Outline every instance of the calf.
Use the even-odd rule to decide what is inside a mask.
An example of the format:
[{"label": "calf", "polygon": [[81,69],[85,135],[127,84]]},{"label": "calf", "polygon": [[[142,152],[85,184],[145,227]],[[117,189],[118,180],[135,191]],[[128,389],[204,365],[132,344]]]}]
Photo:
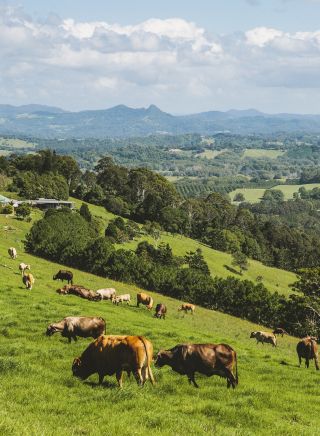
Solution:
[{"label": "calf", "polygon": [[116,290],[113,288],[108,288],[104,289],[100,289],[95,292],[100,295],[101,295],[101,299],[110,300],[114,299],[113,298],[116,294]]},{"label": "calf", "polygon": [[127,304],[129,304],[131,300],[131,298],[130,294],[122,294],[124,295],[114,296],[112,299],[113,304],[119,305],[119,303],[127,302]]},{"label": "calf", "polygon": [[65,270],[59,270],[58,273],[53,276],[53,280],[61,280],[62,282],[65,280],[69,283],[73,284],[73,274],[71,271]]},{"label": "calf", "polygon": [[190,312],[192,314],[194,314],[195,309],[195,305],[188,303],[183,303],[178,310],[179,311],[184,311],[185,313]]},{"label": "calf", "polygon": [[257,345],[260,341],[263,345],[265,343],[269,343],[276,347],[277,343],[276,337],[273,333],[258,331],[254,331],[256,332],[251,332],[250,338],[256,338],[257,342]]},{"label": "calf", "polygon": [[19,269],[21,272],[22,276],[23,276],[26,270],[30,270],[31,268],[29,267],[31,266],[24,263],[20,263],[19,265]]},{"label": "calf", "polygon": [[167,312],[167,309],[165,305],[160,303],[158,304],[157,305],[155,311],[155,317],[161,319],[162,317],[164,320]]},{"label": "calf", "polygon": [[66,285],[62,288],[55,291],[60,294],[65,295],[69,294],[78,296],[82,298],[87,299],[91,301],[100,301],[101,299],[101,295],[97,294],[96,292],[86,288],[80,285]]},{"label": "calf", "polygon": [[[158,353],[155,363],[156,366],[160,368],[167,364],[176,372],[182,375],[187,375],[189,383],[193,383],[194,387],[199,387],[195,380],[195,373],[198,372],[207,376],[218,375],[227,379],[227,387],[232,386],[234,389],[238,383],[237,358],[236,353],[228,344],[185,344],[178,345],[169,350],[163,350]],[[235,373],[233,372],[235,367]]]},{"label": "calf", "polygon": [[139,305],[141,304],[145,305],[148,310],[151,310],[153,306],[153,301],[152,297],[145,293],[140,292],[140,293],[137,294],[137,307],[141,306]]},{"label": "calf", "polygon": [[288,334],[283,328],[277,327],[273,332],[274,335],[281,335],[282,338],[285,335],[283,334],[287,334],[288,336]]},{"label": "calf", "polygon": [[51,336],[55,333],[60,332],[62,336],[68,338],[69,343],[71,343],[72,337],[76,342],[77,336],[86,338],[89,337],[97,338],[98,337],[106,332],[106,324],[104,319],[100,317],[78,317],[74,316],[72,317],[67,317],[59,322],[50,324],[47,329],[46,334],[47,336]]},{"label": "calf", "polygon": [[297,351],[299,362],[299,366],[301,366],[301,362],[303,357],[305,360],[305,364],[306,368],[309,368],[309,361],[313,359],[315,360],[315,364],[316,370],[319,370],[318,352],[318,348],[316,340],[316,338],[308,336],[304,338],[297,344]]},{"label": "calf", "polygon": [[30,273],[26,273],[28,274],[24,274],[22,277],[23,284],[25,285],[26,289],[31,290],[32,290],[33,285],[35,281],[35,280],[32,274]]},{"label": "calf", "polygon": [[16,259],[17,257],[17,251],[14,247],[11,247],[8,249],[8,253],[11,258],[12,259]]}]

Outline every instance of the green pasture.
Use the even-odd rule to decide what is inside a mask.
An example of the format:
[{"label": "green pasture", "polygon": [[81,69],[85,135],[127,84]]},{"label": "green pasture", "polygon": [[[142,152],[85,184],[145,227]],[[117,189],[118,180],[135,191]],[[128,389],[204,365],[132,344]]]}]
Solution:
[{"label": "green pasture", "polygon": [[[229,197],[230,197],[232,201],[237,193],[241,193],[245,196],[245,201],[251,203],[255,203],[260,202],[263,195],[265,191],[265,188],[239,188],[229,193]],[[292,199],[294,193],[298,192],[301,187],[305,187],[307,190],[311,190],[316,187],[320,187],[320,183],[315,183],[311,184],[307,184],[287,185],[283,184],[275,186],[270,189],[274,189],[281,190],[284,194],[285,200]]]},{"label": "green pasture", "polygon": [[206,149],[206,150],[196,155],[196,157],[206,158],[209,159],[213,159],[219,155],[220,154],[226,151],[228,149],[218,150]]},{"label": "green pasture", "polygon": [[8,138],[0,137],[0,149],[1,147],[18,148],[16,149],[25,148],[35,148],[36,144],[31,142],[16,138]]},{"label": "green pasture", "polygon": [[[60,296],[55,291],[61,284],[52,280],[52,276],[61,266],[24,253],[23,240],[30,224],[0,215],[0,303],[1,307],[0,328],[0,434],[7,435],[165,435],[263,435],[318,435],[320,426],[319,374],[312,363],[310,369],[298,368],[295,347],[298,339],[290,337],[280,338],[276,349],[268,345],[257,345],[249,336],[251,331],[262,327],[225,314],[197,307],[194,316],[177,313],[179,301],[152,293],[155,303],[162,302],[169,307],[166,321],[156,319],[144,308],[135,308],[135,296],[138,288],[74,270],[75,282],[93,289],[114,286],[118,293],[129,292],[132,296],[132,304],[117,307],[108,302],[90,302],[74,296]],[[144,335],[152,341],[155,352],[162,348],[170,348],[178,343],[221,342],[230,344],[238,353],[239,385],[235,391],[226,389],[226,381],[218,377],[196,377],[201,389],[196,389],[188,384],[186,377],[172,372],[170,368],[153,369],[157,384],[139,388],[133,378],[125,378],[123,390],[118,390],[115,377],[106,377],[103,386],[97,386],[97,375],[84,382],[74,378],[71,372],[72,361],[90,344],[90,339],[81,339],[71,344],[58,335],[48,338],[44,334],[48,324],[69,315],[102,316],[107,321],[107,333]],[[32,292],[24,289],[18,267],[20,262],[30,263],[36,281]],[[11,245],[17,248],[18,258],[12,261],[6,251]],[[39,219],[40,213],[35,211],[32,219]],[[178,250],[182,250],[182,244],[176,239]]]},{"label": "green pasture", "polygon": [[269,149],[256,149],[252,148],[254,149],[246,149],[243,155],[243,158],[261,158],[276,159],[284,154],[285,154],[285,152],[281,150]]}]

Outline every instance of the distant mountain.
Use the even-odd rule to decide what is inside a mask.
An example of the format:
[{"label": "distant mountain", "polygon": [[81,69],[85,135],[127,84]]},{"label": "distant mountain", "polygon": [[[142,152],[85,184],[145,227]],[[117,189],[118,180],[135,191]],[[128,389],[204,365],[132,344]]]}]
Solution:
[{"label": "distant mountain", "polygon": [[154,105],[144,108],[131,108],[124,105],[120,105],[104,110],[89,110],[77,112],[68,112],[56,107],[37,105],[27,105],[18,107],[7,105],[0,105],[0,134],[20,134],[38,137],[55,138],[89,138],[144,136],[155,134],[178,134],[189,133],[212,134],[220,132],[227,132],[241,134],[252,134],[256,133],[267,134],[281,132],[287,133],[300,132],[320,133],[320,115],[276,114],[266,114],[253,109],[246,110],[212,111],[181,116],[175,116],[162,111]]}]

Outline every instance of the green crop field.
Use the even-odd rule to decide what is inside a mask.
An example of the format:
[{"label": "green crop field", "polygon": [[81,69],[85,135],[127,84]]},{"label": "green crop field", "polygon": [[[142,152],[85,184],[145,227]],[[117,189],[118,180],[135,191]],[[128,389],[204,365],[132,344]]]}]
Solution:
[{"label": "green crop field", "polygon": [[243,158],[263,158],[276,159],[284,154],[285,152],[280,150],[262,149],[246,149],[243,155]]},{"label": "green crop field", "polygon": [[[262,277],[263,284],[271,291],[276,291],[285,295],[289,295],[292,291],[289,287],[296,279],[296,275],[288,271],[280,270],[276,268],[268,267],[257,261],[253,260],[249,260],[249,270],[244,272],[242,276],[234,272],[230,271],[232,258],[230,254],[214,250],[192,239],[182,236],[163,232],[161,236],[160,242],[168,243],[172,247],[174,255],[183,256],[189,251],[194,251],[200,247],[212,274],[224,278],[231,275],[243,279],[248,279],[255,282],[258,275]],[[99,217],[105,228],[109,220],[115,217],[113,214],[107,211],[103,207],[91,205],[87,203],[93,215]],[[120,248],[135,249],[139,242],[146,240],[151,243],[155,243],[150,236],[145,235],[132,241],[118,246]],[[75,202],[76,207],[79,208],[82,202],[73,198],[71,200]]]},{"label": "green crop field", "polygon": [[[72,296],[61,296],[56,293],[59,283],[53,281],[52,276],[61,266],[24,253],[23,240],[30,224],[0,215],[0,282],[1,286],[0,351],[0,434],[7,435],[183,435],[187,433],[194,435],[319,435],[320,418],[319,381],[320,374],[315,371],[313,363],[309,369],[298,368],[295,347],[298,339],[290,337],[280,338],[276,349],[266,345],[257,345],[249,336],[251,331],[261,327],[230,316],[197,307],[194,316],[177,313],[178,301],[151,293],[156,303],[163,302],[169,307],[166,321],[156,319],[144,308],[135,308],[135,287],[74,270],[75,282],[94,289],[112,286],[119,292],[130,292],[133,298],[131,305],[115,306],[108,302],[91,302]],[[239,385],[234,391],[226,389],[226,381],[218,377],[196,377],[201,389],[196,389],[188,384],[186,377],[172,372],[170,368],[153,369],[157,384],[154,388],[149,384],[140,389],[133,378],[125,380],[123,390],[118,390],[115,377],[106,377],[103,386],[97,386],[97,375],[84,382],[74,378],[71,372],[73,358],[80,355],[91,339],[79,339],[77,343],[70,344],[58,334],[48,339],[44,334],[48,324],[69,315],[103,316],[106,320],[108,334],[141,334],[153,341],[155,352],[162,348],[170,348],[178,343],[197,342],[226,342],[238,352]],[[30,264],[36,281],[32,292],[24,289],[17,265],[22,261]],[[18,260],[8,259],[7,248],[14,245],[18,251]],[[33,220],[41,216],[39,212],[33,212]]]},{"label": "green crop field", "polygon": [[[262,188],[239,188],[229,193],[229,197],[230,197],[232,201],[237,193],[241,193],[245,196],[245,201],[251,203],[256,203],[260,201],[266,189]],[[314,183],[312,184],[286,185],[277,185],[270,189],[274,189],[281,190],[284,194],[285,200],[292,199],[294,193],[298,191],[301,187],[305,187],[308,191],[316,187],[320,187],[320,183]]]}]

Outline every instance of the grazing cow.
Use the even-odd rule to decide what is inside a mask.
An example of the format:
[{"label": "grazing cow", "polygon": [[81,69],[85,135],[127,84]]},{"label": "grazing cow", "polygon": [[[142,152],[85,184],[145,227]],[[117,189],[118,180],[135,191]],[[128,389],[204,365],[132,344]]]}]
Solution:
[{"label": "grazing cow", "polygon": [[20,263],[19,265],[19,269],[21,272],[22,276],[23,276],[26,270],[30,270],[31,268],[29,267],[31,266],[24,263]]},{"label": "grazing cow", "polygon": [[283,334],[287,334],[288,336],[288,334],[283,328],[277,327],[273,332],[274,335],[281,335],[282,338],[285,335]]},{"label": "grazing cow", "polygon": [[158,304],[157,305],[155,311],[155,317],[161,319],[162,317],[164,320],[167,312],[167,309],[165,305],[160,303]]},{"label": "grazing cow", "polygon": [[8,253],[11,258],[12,259],[16,259],[17,257],[17,252],[15,248],[14,247],[10,247],[8,250]]},{"label": "grazing cow", "polygon": [[184,311],[185,313],[190,312],[192,314],[194,314],[195,309],[195,305],[188,303],[183,303],[178,310],[179,311]]},{"label": "grazing cow", "polygon": [[70,344],[73,337],[76,342],[77,336],[86,338],[89,337],[97,338],[106,332],[106,324],[104,319],[100,317],[82,317],[72,316],[65,318],[59,322],[50,324],[47,329],[46,334],[47,336],[51,336],[55,333],[60,332],[63,337],[67,337]]},{"label": "grazing cow", "polygon": [[276,337],[273,333],[258,331],[254,331],[256,332],[251,332],[250,338],[256,338],[257,342],[257,345],[260,341],[263,345],[265,343],[269,343],[273,345],[275,347],[277,346],[277,342]]},{"label": "grazing cow", "polygon": [[131,298],[130,294],[122,294],[124,295],[114,296],[112,299],[113,304],[119,305],[120,303],[127,302],[127,304],[129,304],[131,300]]},{"label": "grazing cow", "polygon": [[28,274],[24,274],[22,277],[23,284],[26,286],[26,289],[31,290],[32,290],[33,285],[35,281],[35,280],[32,274],[30,273],[26,273]]},{"label": "grazing cow", "polygon": [[169,350],[163,350],[158,353],[155,364],[159,369],[165,365],[171,366],[172,370],[182,375],[187,375],[190,385],[192,382],[195,387],[199,387],[195,380],[195,371],[207,376],[218,375],[227,379],[227,387],[232,386],[234,389],[238,383],[237,358],[236,353],[228,344],[185,344],[183,345],[177,345]]},{"label": "grazing cow", "polygon": [[309,368],[309,361],[313,359],[315,360],[315,364],[316,370],[319,370],[318,352],[318,348],[317,343],[314,337],[306,336],[308,337],[303,338],[297,345],[297,351],[299,362],[299,366],[301,366],[301,361],[303,357],[305,360],[305,364],[306,368]]},{"label": "grazing cow", "polygon": [[108,288],[104,289],[100,289],[95,292],[100,295],[101,295],[101,299],[110,300],[114,299],[113,298],[116,294],[116,290],[113,288]]},{"label": "grazing cow", "polygon": [[103,382],[104,376],[116,374],[116,378],[120,387],[122,387],[122,374],[124,370],[128,373],[133,372],[138,384],[142,386],[149,377],[153,385],[154,381],[151,366],[153,351],[153,347],[151,342],[142,336],[106,336],[102,335],[88,346],[79,358],[75,359],[72,366],[73,375],[84,380],[93,374],[98,373],[99,377],[99,385]]},{"label": "grazing cow", "polygon": [[65,280],[67,280],[68,284],[71,283],[72,286],[73,282],[73,274],[71,271],[65,270],[59,270],[58,273],[53,276],[53,280],[61,280],[62,282]]},{"label": "grazing cow", "polygon": [[65,295],[69,294],[78,296],[82,298],[87,299],[91,301],[101,301],[101,295],[97,294],[96,292],[86,288],[80,285],[66,285],[62,288],[55,291],[60,294]]},{"label": "grazing cow", "polygon": [[153,306],[153,301],[152,297],[145,293],[141,293],[143,292],[137,294],[137,308],[141,304],[145,305],[148,310],[151,310]]}]

